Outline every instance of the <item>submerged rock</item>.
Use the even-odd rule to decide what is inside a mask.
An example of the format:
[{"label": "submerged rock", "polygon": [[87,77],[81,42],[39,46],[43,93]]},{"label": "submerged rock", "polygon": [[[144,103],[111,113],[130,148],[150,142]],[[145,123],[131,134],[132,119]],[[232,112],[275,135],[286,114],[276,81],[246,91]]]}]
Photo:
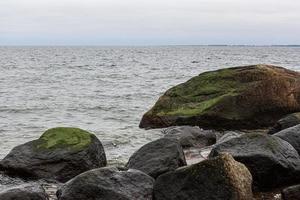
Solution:
[{"label": "submerged rock", "polygon": [[182,84],[175,86],[164,93],[155,104],[152,109],[145,113],[140,123],[140,128],[157,128],[173,126],[189,125],[193,126],[197,125],[203,128],[222,129],[255,129],[268,127],[273,125],[280,118],[289,113],[300,111],[300,73],[279,67],[267,65],[254,65],[249,66],[224,69],[203,73]]},{"label": "submerged rock", "polygon": [[286,116],[278,121],[276,123],[269,131],[268,134],[273,134],[285,129],[295,126],[299,124],[300,124],[300,112],[296,113],[290,114]]},{"label": "submerged rock", "polygon": [[106,156],[102,145],[95,135],[83,130],[76,128],[65,128],[61,127],[47,130],[38,140],[31,141],[22,145],[15,147],[0,163],[0,169],[3,170],[7,173],[17,175],[22,177],[37,178],[52,178],[64,182],[85,171],[96,168],[106,166]]},{"label": "submerged rock", "polygon": [[286,141],[292,145],[297,151],[300,156],[300,124],[295,126],[294,126],[283,130],[273,135],[280,138]]},{"label": "submerged rock", "polygon": [[230,153],[234,158],[236,160],[246,165],[252,175],[254,184],[257,190],[264,190],[286,185],[298,181],[297,172],[299,175],[300,158],[296,150],[287,142],[279,138],[264,134],[247,133],[217,145],[213,148],[210,154],[210,157],[218,156],[221,153]]},{"label": "submerged rock", "polygon": [[180,143],[183,148],[192,147],[196,147],[201,148],[215,144],[217,136],[216,136],[215,132],[207,130],[203,130],[196,126],[195,127],[187,126],[181,126],[179,127],[171,127],[164,130],[163,132],[167,138],[174,138],[178,139]]},{"label": "submerged rock", "polygon": [[282,193],[282,199],[285,200],[300,200],[300,185],[294,185],[296,186],[291,186],[282,190],[281,195]]},{"label": "submerged rock", "polygon": [[45,191],[42,187],[42,186],[35,184],[36,185],[30,184],[23,184],[18,186],[12,187],[10,188],[0,192],[0,199],[3,200],[48,200],[48,197]]},{"label": "submerged rock", "polygon": [[171,138],[163,138],[156,140],[145,145],[138,150],[130,157],[126,167],[133,169],[137,169],[155,178],[164,173],[177,169],[178,167],[185,166],[186,162],[183,150],[178,141],[178,140]]},{"label": "submerged rock", "polygon": [[225,154],[215,158],[211,159],[189,166],[180,168],[174,171],[159,176],[154,185],[154,194],[155,200],[232,200],[252,200],[252,188],[251,190],[252,179],[251,175],[245,165],[235,161],[231,155]]},{"label": "submerged rock", "polygon": [[153,178],[137,170],[120,171],[115,168],[110,168],[106,167],[88,171],[75,177],[60,188],[57,193],[58,200],[121,200],[152,200],[152,195],[154,180]]}]

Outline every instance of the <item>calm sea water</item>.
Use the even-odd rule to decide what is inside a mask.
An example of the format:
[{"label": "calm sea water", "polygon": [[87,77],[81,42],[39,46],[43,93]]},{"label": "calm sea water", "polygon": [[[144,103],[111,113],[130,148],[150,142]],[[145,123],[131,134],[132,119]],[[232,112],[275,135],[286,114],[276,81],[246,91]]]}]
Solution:
[{"label": "calm sea water", "polygon": [[263,63],[283,66],[295,70],[300,70],[300,48],[266,47],[214,47],[192,46],[173,46],[171,47],[0,47],[0,158],[2,158],[15,146],[37,138],[48,128],[60,126],[69,126],[82,128],[95,133],[104,145],[108,159],[111,163],[120,162],[125,162],[132,153],[141,146],[161,136],[160,130],[153,130],[147,131],[138,128],[139,122],[144,112],[148,110],[165,90],[202,72],[227,67]]}]

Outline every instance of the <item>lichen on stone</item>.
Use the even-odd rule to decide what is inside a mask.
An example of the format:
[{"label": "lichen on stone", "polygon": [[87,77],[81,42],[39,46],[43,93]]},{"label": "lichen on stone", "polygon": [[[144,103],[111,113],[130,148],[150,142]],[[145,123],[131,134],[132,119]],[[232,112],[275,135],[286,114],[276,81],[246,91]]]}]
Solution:
[{"label": "lichen on stone", "polygon": [[78,128],[62,127],[56,127],[58,128],[53,128],[46,131],[37,141],[37,148],[40,149],[49,149],[66,148],[70,148],[74,150],[79,150],[85,147],[91,143],[91,133],[88,132],[84,130]]}]

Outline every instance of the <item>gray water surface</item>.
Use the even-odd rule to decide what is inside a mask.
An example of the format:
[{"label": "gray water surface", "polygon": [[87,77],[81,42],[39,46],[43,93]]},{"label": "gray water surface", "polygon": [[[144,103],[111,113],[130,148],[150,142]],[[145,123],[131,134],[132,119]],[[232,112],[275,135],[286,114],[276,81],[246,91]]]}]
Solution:
[{"label": "gray water surface", "polygon": [[141,146],[161,136],[160,130],[154,130],[146,131],[138,128],[139,122],[144,112],[148,110],[165,90],[177,84],[181,83],[202,72],[227,67],[263,63],[283,66],[295,70],[300,70],[300,48],[268,47],[215,47],[193,46],[174,46],[172,47],[0,47],[0,159],[4,157],[13,147],[39,137],[46,129],[59,126],[69,126],[82,128],[95,133],[104,145],[110,163],[125,162],[132,153]]}]

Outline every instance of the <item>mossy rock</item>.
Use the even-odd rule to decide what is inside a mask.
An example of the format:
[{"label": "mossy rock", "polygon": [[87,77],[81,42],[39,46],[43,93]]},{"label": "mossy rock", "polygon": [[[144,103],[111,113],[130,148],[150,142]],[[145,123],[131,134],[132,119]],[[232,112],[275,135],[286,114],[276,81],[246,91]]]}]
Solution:
[{"label": "mossy rock", "polygon": [[39,179],[43,178],[50,179],[54,179],[62,182],[66,182],[77,175],[89,170],[106,166],[107,162],[105,152],[101,142],[95,135],[79,128],[61,127],[50,129],[43,133],[40,138],[15,147],[10,151],[8,155],[0,161],[0,171],[27,179]]},{"label": "mossy rock", "polygon": [[37,141],[37,148],[40,149],[47,149],[51,150],[59,148],[71,148],[75,150],[80,150],[87,146],[91,143],[92,138],[92,134],[84,130],[78,128],[62,127],[56,127],[58,128],[53,128],[46,131]]},{"label": "mossy rock", "polygon": [[152,109],[147,112],[143,117],[140,124],[140,128],[159,128],[180,125],[197,125],[204,128],[227,129],[240,129],[245,128],[250,129],[254,129],[271,126],[277,120],[284,115],[291,112],[300,111],[300,73],[279,67],[267,65],[253,65],[249,66],[221,69],[216,71],[206,72],[195,77],[182,84],[175,86],[167,91],[161,96]]}]

